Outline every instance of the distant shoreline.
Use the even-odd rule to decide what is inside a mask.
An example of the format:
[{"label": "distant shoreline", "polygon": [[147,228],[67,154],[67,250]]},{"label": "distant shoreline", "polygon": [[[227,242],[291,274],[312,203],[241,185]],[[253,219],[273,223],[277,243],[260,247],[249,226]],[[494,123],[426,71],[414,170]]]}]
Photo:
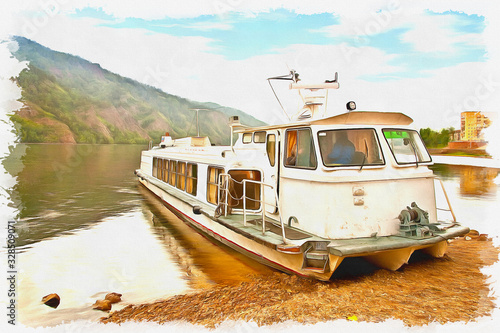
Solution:
[{"label": "distant shoreline", "polygon": [[59,142],[17,142],[13,144],[19,144],[40,145],[69,145],[73,146],[82,145],[139,145],[148,146],[148,143],[79,143]]},{"label": "distant shoreline", "polygon": [[491,157],[487,152],[485,149],[476,149],[470,148],[472,149],[463,148],[457,149],[459,148],[428,148],[429,153],[432,155],[442,155],[461,156],[476,157],[487,158],[491,158]]}]

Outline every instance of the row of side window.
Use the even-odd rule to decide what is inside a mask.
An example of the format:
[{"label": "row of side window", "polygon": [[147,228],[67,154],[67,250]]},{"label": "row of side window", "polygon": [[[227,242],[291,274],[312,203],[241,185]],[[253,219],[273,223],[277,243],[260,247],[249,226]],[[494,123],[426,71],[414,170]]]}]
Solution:
[{"label": "row of side window", "polygon": [[275,165],[276,153],[276,134],[269,134],[265,131],[258,131],[256,132],[251,132],[243,133],[242,140],[243,144],[248,144],[253,142],[256,143],[266,143],[266,151],[270,165],[273,166]]},{"label": "row of side window", "polygon": [[[197,164],[180,161],[164,159],[155,157],[153,159],[153,163],[152,176],[190,194],[196,196],[197,192],[198,168]],[[210,166],[208,167],[207,188],[207,202],[214,204],[218,204],[218,182],[220,174],[224,173],[224,169],[220,167]]]},{"label": "row of side window", "polygon": [[198,168],[197,164],[180,161],[165,159],[154,157],[153,160],[152,176],[158,179],[192,195],[196,195],[197,191],[197,186]]},{"label": "row of side window", "polygon": [[253,133],[251,132],[243,133],[242,142],[245,144],[251,143],[253,137],[253,142],[256,143],[265,143],[266,141],[266,131],[258,131]]}]

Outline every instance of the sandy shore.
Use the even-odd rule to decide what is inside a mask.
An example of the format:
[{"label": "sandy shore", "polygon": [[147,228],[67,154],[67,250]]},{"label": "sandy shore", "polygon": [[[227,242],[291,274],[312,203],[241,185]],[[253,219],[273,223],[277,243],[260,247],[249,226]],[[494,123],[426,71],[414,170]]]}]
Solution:
[{"label": "sandy shore", "polygon": [[229,286],[216,286],[210,289],[189,294],[175,296],[165,300],[149,304],[131,305],[119,311],[112,312],[100,321],[104,323],[122,323],[128,321],[151,321],[161,323],[178,320],[214,327],[226,320],[252,320],[260,325],[264,325],[292,320],[302,323],[313,323],[344,318],[358,321],[379,322],[389,319],[400,319],[408,326],[428,324],[435,321],[440,323],[474,321],[481,317],[490,315],[494,305],[485,276],[480,272],[480,268],[492,264],[498,260],[499,249],[494,247],[490,239],[473,237],[469,240],[460,238],[451,242],[446,257],[439,259],[415,254],[410,264],[395,272],[378,269],[359,259],[344,262],[330,282],[322,282],[279,273],[264,277],[254,277],[251,281]]}]

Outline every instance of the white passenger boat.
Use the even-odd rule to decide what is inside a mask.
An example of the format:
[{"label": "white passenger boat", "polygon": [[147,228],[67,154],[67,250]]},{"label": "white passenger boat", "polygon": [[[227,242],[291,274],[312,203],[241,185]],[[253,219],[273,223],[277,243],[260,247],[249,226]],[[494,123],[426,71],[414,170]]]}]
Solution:
[{"label": "white passenger boat", "polygon": [[[329,89],[339,89],[338,79],[319,84],[302,84],[293,70],[288,76],[272,78],[290,80],[290,88],[298,91],[304,105],[290,123],[253,128],[242,126],[236,117],[230,117],[231,134],[238,137],[233,146],[212,146],[208,137],[189,137],[175,140],[166,134],[159,146],[142,152],[141,167],[136,171],[139,181],[180,218],[201,232],[260,262],[285,272],[327,280],[346,257],[361,257],[383,268],[397,271],[418,249],[436,257],[443,257],[449,240],[466,233],[470,230],[457,223],[445,192],[445,207],[437,207],[436,196],[442,196],[444,188],[428,167],[432,160],[417,131],[411,128],[412,119],[402,113],[390,112],[356,111],[354,102],[347,103],[347,112],[323,118]],[[438,221],[439,209],[444,209],[450,218]]]}]

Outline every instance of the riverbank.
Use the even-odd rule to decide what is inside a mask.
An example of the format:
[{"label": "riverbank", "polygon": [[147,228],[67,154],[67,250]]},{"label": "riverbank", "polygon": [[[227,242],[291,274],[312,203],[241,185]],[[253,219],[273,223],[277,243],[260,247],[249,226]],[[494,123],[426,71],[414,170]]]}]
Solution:
[{"label": "riverbank", "polygon": [[367,322],[381,322],[391,319],[399,319],[409,326],[424,325],[434,322],[442,323],[474,321],[484,316],[489,316],[495,307],[494,299],[490,296],[489,286],[480,268],[494,264],[498,259],[499,249],[494,247],[491,240],[484,237],[472,236],[469,240],[462,238],[452,241],[444,258],[437,259],[415,254],[409,264],[395,272],[378,269],[358,259],[347,260],[340,266],[335,278],[327,283],[278,273],[265,277],[255,277],[251,280],[234,285],[219,285],[207,290],[176,296],[150,304],[130,305],[101,319],[102,323],[123,323],[129,321],[149,321],[159,323],[182,321],[213,328],[228,320],[254,321],[259,325],[267,325],[288,321],[311,324],[339,319],[346,319]]},{"label": "riverbank", "polygon": [[433,155],[438,155],[459,156],[480,157],[487,158],[491,158],[491,157],[486,150],[487,149],[469,148],[471,149],[463,148],[427,148],[430,154]]}]

